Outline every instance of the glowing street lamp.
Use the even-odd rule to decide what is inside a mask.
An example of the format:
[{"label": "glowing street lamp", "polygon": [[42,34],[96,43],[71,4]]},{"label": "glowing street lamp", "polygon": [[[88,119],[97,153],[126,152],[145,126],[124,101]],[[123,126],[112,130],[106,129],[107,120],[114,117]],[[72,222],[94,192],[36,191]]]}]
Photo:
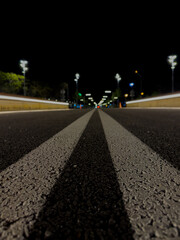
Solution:
[{"label": "glowing street lamp", "polygon": [[74,80],[76,83],[76,93],[77,91],[76,96],[76,107],[78,103],[78,81],[80,77],[80,75],[81,74],[77,73],[75,75],[76,78]]},{"label": "glowing street lamp", "polygon": [[140,78],[140,85],[141,83],[140,88],[140,92],[142,92],[142,76],[140,75],[138,70],[135,70],[135,74],[137,74]]},{"label": "glowing street lamp", "polygon": [[75,76],[77,80],[80,78],[80,74],[78,73],[76,73]]},{"label": "glowing street lamp", "polygon": [[175,67],[177,64],[178,63],[174,60],[177,58],[177,55],[172,55],[168,56],[168,62],[171,66],[172,72],[172,92],[174,92],[174,71]]},{"label": "glowing street lamp", "polygon": [[119,83],[121,79],[120,75],[117,73],[115,76],[116,81],[117,79],[117,88],[119,88]]},{"label": "glowing street lamp", "polygon": [[130,88],[131,87],[135,86],[134,85],[133,81],[132,83],[129,83]]},{"label": "glowing street lamp", "polygon": [[76,83],[76,89],[78,92],[78,81],[80,77],[79,73],[76,73],[75,76],[76,78],[74,80]]},{"label": "glowing street lamp", "polygon": [[28,69],[27,67],[28,61],[24,60],[20,60],[20,67],[22,68],[22,72],[24,76],[24,96],[26,96],[25,83],[25,74]]}]

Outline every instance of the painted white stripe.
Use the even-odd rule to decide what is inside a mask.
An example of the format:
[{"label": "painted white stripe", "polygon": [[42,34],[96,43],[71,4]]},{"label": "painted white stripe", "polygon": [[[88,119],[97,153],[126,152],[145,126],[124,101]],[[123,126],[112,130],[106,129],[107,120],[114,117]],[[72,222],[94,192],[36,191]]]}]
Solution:
[{"label": "painted white stripe", "polygon": [[61,102],[51,101],[41,100],[28,98],[18,97],[14,97],[10,96],[0,95],[0,99],[5,100],[11,100],[20,101],[31,102],[46,103],[50,104],[65,105],[69,105],[69,103]]},{"label": "painted white stripe", "polygon": [[107,114],[101,111],[100,112],[100,117],[102,122],[108,145],[115,168],[120,187],[123,194],[123,199],[130,221],[135,232],[134,239],[179,239],[180,225],[180,175],[177,169],[176,169],[145,144],[133,135]]},{"label": "painted white stripe", "polygon": [[143,102],[149,101],[160,100],[165,99],[176,98],[180,97],[180,93],[178,94],[173,94],[164,96],[149,98],[143,99],[130,101],[126,102],[126,104],[130,104],[134,103]]},{"label": "painted white stripe", "polygon": [[67,161],[72,153],[88,122],[94,111],[92,110],[74,122],[57,134],[26,155],[20,160],[3,171],[0,176],[0,183],[1,187],[0,192],[0,217],[1,221],[0,226],[1,240],[23,239],[23,232],[27,237],[30,228],[32,227],[37,217],[45,202],[47,197],[56,181],[59,177]]}]

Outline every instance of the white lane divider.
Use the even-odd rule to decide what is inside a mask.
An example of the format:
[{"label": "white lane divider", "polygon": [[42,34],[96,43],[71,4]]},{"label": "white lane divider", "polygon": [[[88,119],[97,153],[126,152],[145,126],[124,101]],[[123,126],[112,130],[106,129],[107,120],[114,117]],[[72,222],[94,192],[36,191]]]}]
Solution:
[{"label": "white lane divider", "polygon": [[135,232],[134,239],[174,239],[180,239],[180,175],[178,170],[174,168],[171,164],[164,160],[155,152],[140,140],[129,132],[116,121],[107,114],[100,110],[99,112],[111,155],[114,165],[121,190],[123,194],[123,199],[132,227]]},{"label": "white lane divider", "polygon": [[94,109],[81,117],[35,149],[16,162],[0,173],[0,226],[0,240],[23,239],[23,234],[28,238],[29,230],[33,225],[46,200],[47,197],[56,181],[60,175],[62,170],[73,151],[88,123],[94,111]]}]

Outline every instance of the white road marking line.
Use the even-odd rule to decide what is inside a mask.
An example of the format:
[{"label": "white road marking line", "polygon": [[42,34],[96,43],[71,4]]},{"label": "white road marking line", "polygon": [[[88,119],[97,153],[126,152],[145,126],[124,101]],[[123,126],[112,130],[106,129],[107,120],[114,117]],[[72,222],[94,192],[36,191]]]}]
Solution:
[{"label": "white road marking line", "polygon": [[164,160],[155,152],[140,140],[129,132],[116,121],[107,114],[102,111],[99,111],[104,130],[113,162],[116,170],[117,176],[122,193],[124,202],[132,227],[135,230],[134,239],[149,239],[154,236],[154,239],[179,239],[180,227],[180,175],[177,169],[174,168],[171,164]]},{"label": "white road marking line", "polygon": [[17,239],[22,239],[23,231],[28,236],[28,229],[32,227],[37,217],[45,202],[47,197],[65,165],[73,151],[77,143],[88,123],[94,111],[94,110],[87,113],[68,126],[48,140],[16,162],[0,173],[0,217],[1,221],[0,226],[0,236],[1,240],[6,239],[6,240]]}]

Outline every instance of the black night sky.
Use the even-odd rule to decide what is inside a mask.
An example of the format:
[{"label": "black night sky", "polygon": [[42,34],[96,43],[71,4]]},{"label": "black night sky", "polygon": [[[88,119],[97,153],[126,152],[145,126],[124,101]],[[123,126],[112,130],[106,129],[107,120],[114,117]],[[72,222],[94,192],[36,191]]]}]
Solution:
[{"label": "black night sky", "polygon": [[[91,92],[97,103],[102,97],[104,90],[115,90],[117,84],[114,77],[116,73],[120,73],[122,80],[120,83],[120,87],[124,93],[129,92],[129,83],[134,82],[139,89],[139,81],[138,76],[133,73],[137,69],[142,76],[143,86],[143,90],[147,95],[155,92],[166,93],[171,91],[171,69],[167,62],[167,56],[171,54],[177,54],[180,58],[180,43],[178,5],[173,3],[165,2],[161,6],[154,3],[133,3],[128,2],[123,6],[107,2],[99,6],[95,3],[78,4],[77,2],[73,4],[69,2],[64,6],[58,3],[54,4],[48,1],[41,5],[23,2],[23,4],[14,3],[10,6],[1,6],[0,63],[0,71],[13,72],[21,74],[21,70],[19,66],[19,60],[24,59],[28,60],[29,71],[27,73],[27,78],[50,84],[51,86],[56,87],[58,83],[65,82],[69,84],[70,92],[72,95],[76,88],[74,80],[75,73],[80,73],[79,86],[79,91],[83,93]],[[175,90],[180,92],[180,63],[178,58],[178,64],[175,70]]]}]

